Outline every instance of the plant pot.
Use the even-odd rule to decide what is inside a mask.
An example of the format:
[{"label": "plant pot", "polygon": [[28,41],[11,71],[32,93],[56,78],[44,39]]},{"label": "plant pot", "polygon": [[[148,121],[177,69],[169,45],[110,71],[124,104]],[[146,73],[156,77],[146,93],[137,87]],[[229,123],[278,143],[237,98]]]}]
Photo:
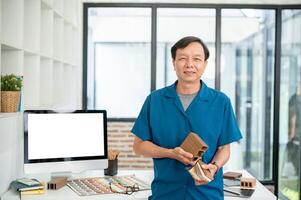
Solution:
[{"label": "plant pot", "polygon": [[18,107],[20,98],[20,91],[1,91],[1,112],[16,112],[18,111]]}]

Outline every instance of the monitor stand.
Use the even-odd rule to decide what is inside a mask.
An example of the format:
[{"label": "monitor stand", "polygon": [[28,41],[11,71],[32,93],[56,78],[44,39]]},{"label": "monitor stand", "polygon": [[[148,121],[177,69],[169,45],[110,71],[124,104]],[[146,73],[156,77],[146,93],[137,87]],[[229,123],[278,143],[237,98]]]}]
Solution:
[{"label": "monitor stand", "polygon": [[51,179],[61,177],[66,177],[68,180],[73,178],[73,173],[70,171],[64,171],[60,172],[52,172],[51,175]]},{"label": "monitor stand", "polygon": [[75,172],[69,171],[55,172],[51,172],[50,176],[51,180],[52,178],[63,177],[67,177],[68,180],[75,179],[83,178],[96,177],[100,177],[104,176],[104,170],[84,170],[86,171]]}]

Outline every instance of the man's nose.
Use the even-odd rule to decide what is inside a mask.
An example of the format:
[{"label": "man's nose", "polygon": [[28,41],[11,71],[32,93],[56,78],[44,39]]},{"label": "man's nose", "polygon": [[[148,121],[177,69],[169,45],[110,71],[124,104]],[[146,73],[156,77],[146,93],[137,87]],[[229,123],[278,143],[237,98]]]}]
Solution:
[{"label": "man's nose", "polygon": [[193,65],[193,60],[191,59],[187,59],[186,67],[193,67],[194,63]]}]

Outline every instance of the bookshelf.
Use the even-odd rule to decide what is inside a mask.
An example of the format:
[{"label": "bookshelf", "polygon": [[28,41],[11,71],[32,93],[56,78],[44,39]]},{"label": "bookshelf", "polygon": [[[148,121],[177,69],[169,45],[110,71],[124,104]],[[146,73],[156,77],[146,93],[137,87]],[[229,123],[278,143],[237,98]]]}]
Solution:
[{"label": "bookshelf", "polygon": [[[32,109],[77,109],[81,108],[81,73],[80,65],[81,29],[79,26],[81,17],[81,0],[0,0],[0,74],[8,74],[12,73],[23,76],[23,84],[22,93],[21,110]],[[11,180],[21,175],[22,170],[23,146],[23,132],[22,123],[23,119],[22,112],[16,113],[0,113],[0,163],[6,163],[1,167],[0,178],[0,195],[6,190]]]},{"label": "bookshelf", "polygon": [[0,69],[1,74],[6,74],[13,73],[23,76],[24,80],[24,84],[22,92],[22,110],[27,109],[52,109],[72,107],[80,107],[80,103],[77,96],[80,95],[79,86],[77,81],[72,84],[67,82],[72,80],[72,76],[79,77],[77,74],[71,74],[80,72],[72,69],[79,67],[78,53],[80,45],[79,34],[79,14],[80,0],[0,0],[1,12],[0,39],[1,37],[1,54],[0,58],[1,62]]}]

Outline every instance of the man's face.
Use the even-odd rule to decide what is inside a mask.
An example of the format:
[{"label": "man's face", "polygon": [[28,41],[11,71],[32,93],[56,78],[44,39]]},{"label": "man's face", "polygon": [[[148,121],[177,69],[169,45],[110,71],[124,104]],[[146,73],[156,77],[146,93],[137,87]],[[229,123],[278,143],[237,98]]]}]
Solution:
[{"label": "man's face", "polygon": [[199,82],[201,76],[202,76],[207,65],[207,61],[205,61],[205,56],[203,48],[201,44],[197,42],[193,42],[189,44],[189,45],[182,49],[177,49],[175,58],[173,61],[174,70],[175,70],[179,81],[187,83],[194,83]]}]

